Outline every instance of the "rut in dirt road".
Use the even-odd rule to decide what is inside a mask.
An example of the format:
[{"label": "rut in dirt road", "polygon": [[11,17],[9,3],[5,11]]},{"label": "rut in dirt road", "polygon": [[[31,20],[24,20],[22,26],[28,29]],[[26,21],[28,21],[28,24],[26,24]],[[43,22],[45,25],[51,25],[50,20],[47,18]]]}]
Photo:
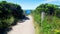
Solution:
[{"label": "rut in dirt road", "polygon": [[7,33],[10,34],[35,34],[35,28],[34,30],[33,20],[31,15],[28,16],[29,20],[26,20],[26,21],[22,23],[18,23],[17,25],[12,27],[13,29],[9,32]]}]

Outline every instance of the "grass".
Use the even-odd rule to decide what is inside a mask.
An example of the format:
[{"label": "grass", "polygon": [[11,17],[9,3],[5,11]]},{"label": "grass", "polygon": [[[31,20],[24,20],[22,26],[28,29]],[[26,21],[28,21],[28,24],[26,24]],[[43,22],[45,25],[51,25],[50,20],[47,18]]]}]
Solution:
[{"label": "grass", "polygon": [[[34,24],[35,32],[35,34],[40,34],[39,31],[40,33],[39,29],[39,26],[37,22],[35,22],[35,20],[33,20]],[[31,14],[33,18],[34,19],[34,18],[32,14]]]},{"label": "grass", "polygon": [[35,34],[39,34],[40,30],[39,32],[39,27],[38,23],[35,22],[34,24],[35,26]]},{"label": "grass", "polygon": [[[42,27],[43,31],[42,29],[43,33],[44,34],[57,34],[55,33],[56,31],[54,30],[58,29],[56,30],[60,30],[60,19],[55,16],[49,16],[45,17],[45,19],[42,23]],[[60,32],[59,31],[59,33],[60,33]]]},{"label": "grass", "polygon": [[[59,18],[56,16],[51,16],[49,15],[45,16],[44,21],[41,23],[41,15],[40,14],[35,12],[36,13],[33,12],[32,14],[34,18],[34,22],[36,34],[60,34],[60,18]],[[42,23],[42,28],[41,30],[41,25]]]},{"label": "grass", "polygon": [[[46,16],[43,22],[41,23],[39,15],[34,15],[35,24],[36,34],[60,34],[60,19],[55,16]],[[41,26],[40,26],[42,23],[42,29],[41,31]]]}]

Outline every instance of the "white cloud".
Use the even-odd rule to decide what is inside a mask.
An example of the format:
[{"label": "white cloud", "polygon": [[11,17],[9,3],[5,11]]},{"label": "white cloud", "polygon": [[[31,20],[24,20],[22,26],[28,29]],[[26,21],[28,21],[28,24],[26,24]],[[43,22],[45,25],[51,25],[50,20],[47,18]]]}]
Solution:
[{"label": "white cloud", "polygon": [[58,0],[47,0],[40,3],[46,3],[53,2],[60,1]]}]

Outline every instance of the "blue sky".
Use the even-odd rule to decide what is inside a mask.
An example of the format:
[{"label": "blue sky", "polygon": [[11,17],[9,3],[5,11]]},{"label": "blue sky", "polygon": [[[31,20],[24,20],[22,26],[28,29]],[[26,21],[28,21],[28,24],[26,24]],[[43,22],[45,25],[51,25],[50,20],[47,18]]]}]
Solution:
[{"label": "blue sky", "polygon": [[[27,10],[28,9],[34,9],[41,4],[50,3],[48,4],[53,4],[60,5],[60,0],[6,0],[7,2],[11,2],[17,4],[19,4],[22,8],[23,9]],[[1,1],[3,0],[0,0]]]}]

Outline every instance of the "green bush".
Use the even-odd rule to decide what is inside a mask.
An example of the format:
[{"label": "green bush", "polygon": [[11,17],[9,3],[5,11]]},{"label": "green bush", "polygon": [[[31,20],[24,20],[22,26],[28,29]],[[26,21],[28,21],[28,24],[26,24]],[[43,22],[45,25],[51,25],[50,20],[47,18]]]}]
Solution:
[{"label": "green bush", "polygon": [[57,5],[49,4],[42,4],[40,5],[36,8],[35,12],[40,12],[38,13],[44,12],[48,15],[55,15],[60,13],[60,11],[58,10],[60,10]]},{"label": "green bush", "polygon": [[13,3],[9,3],[5,1],[1,1],[3,2],[0,2],[0,28],[2,28],[3,29],[8,27],[12,25],[11,24],[15,23],[13,22],[18,20],[20,19],[23,19],[24,15],[25,16],[23,11],[20,6],[20,5],[15,4]]},{"label": "green bush", "polygon": [[23,17],[24,15],[23,11],[20,6],[20,5],[15,4],[6,2],[7,1],[3,1],[1,2],[0,3],[0,15],[1,17],[0,18],[6,17],[10,15],[11,17],[11,14],[14,18],[18,19]]},{"label": "green bush", "polygon": [[0,28],[6,28],[10,27],[13,22],[14,22],[14,17],[10,16],[12,17],[9,17],[5,19],[0,19]]},{"label": "green bush", "polygon": [[[59,15],[60,14],[60,10],[59,9],[56,5],[50,4],[41,4],[41,5],[36,8],[36,9],[32,11],[32,16],[33,14],[34,20],[37,24],[38,23],[40,29],[39,30],[40,32],[38,33],[42,34],[40,33],[45,34],[56,34],[54,33],[55,31],[53,30],[58,29],[60,30],[60,20],[57,15]],[[46,13],[45,16],[44,20],[45,21],[41,22],[41,12],[45,12]],[[52,12],[52,13],[49,12],[53,11]],[[59,34],[58,32],[57,34]],[[42,29],[41,30],[41,28],[42,28]]]}]

